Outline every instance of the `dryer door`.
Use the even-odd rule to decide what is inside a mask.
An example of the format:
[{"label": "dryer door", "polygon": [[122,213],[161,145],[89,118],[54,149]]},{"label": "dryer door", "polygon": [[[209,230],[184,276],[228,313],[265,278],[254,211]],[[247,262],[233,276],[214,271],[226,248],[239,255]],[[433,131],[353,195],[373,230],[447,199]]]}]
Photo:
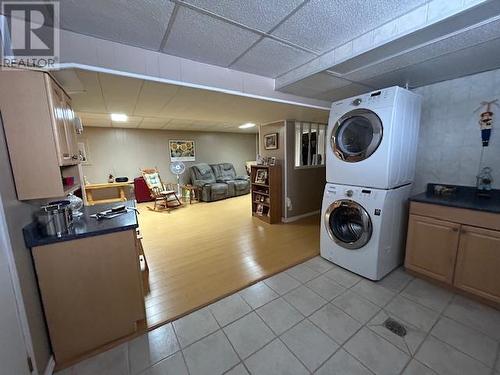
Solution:
[{"label": "dryer door", "polygon": [[358,162],[366,159],[375,152],[382,140],[383,132],[383,128],[381,120],[374,112],[367,109],[355,109],[342,116],[336,123],[331,135],[331,146],[335,155],[340,159],[347,162]]},{"label": "dryer door", "polygon": [[332,203],[325,213],[325,224],[330,237],[334,241],[339,245],[347,249],[354,250],[358,249],[367,244],[371,237],[372,233],[372,223],[369,214],[361,205],[354,201],[346,199],[342,199]]}]

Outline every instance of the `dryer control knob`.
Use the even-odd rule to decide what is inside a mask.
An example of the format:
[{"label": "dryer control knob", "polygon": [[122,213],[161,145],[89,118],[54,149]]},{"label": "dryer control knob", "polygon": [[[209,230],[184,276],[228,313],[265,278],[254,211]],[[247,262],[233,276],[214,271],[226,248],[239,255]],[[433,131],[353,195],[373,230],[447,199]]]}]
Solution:
[{"label": "dryer control knob", "polygon": [[360,105],[362,101],[362,99],[360,98],[356,98],[358,99],[354,99],[352,102],[353,105],[356,106]]},{"label": "dryer control knob", "polygon": [[353,195],[353,191],[351,190],[346,190],[346,191],[345,193],[347,197],[352,197]]}]

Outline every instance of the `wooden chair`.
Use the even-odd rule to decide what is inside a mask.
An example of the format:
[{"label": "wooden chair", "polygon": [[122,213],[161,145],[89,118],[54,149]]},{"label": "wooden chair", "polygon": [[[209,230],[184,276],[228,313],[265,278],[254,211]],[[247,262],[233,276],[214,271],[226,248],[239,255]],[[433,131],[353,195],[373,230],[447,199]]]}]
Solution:
[{"label": "wooden chair", "polygon": [[157,208],[163,208],[168,210],[182,206],[182,203],[177,194],[175,190],[175,184],[164,184],[161,179],[157,168],[147,168],[141,170],[142,175],[150,192],[151,197],[154,199],[154,206],[153,210],[157,210]]}]

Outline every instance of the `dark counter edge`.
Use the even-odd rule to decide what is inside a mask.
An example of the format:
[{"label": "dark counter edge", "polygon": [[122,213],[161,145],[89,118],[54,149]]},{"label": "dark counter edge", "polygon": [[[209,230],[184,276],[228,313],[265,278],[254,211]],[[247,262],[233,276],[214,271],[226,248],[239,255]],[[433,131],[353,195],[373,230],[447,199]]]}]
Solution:
[{"label": "dark counter edge", "polygon": [[[27,248],[32,248],[52,244],[107,234],[130,230],[138,228],[137,212],[131,211],[112,219],[104,219],[99,221],[89,216],[93,214],[110,208],[121,203],[115,203],[111,204],[106,204],[91,206],[87,206],[82,209],[83,215],[78,219],[72,232],[59,237],[54,236],[48,237],[43,237],[40,233],[36,222],[35,221],[27,225],[23,228],[23,232],[25,243]],[[122,202],[129,207],[135,208],[135,201]]]},{"label": "dark counter edge", "polygon": [[491,198],[481,198],[476,195],[476,188],[468,186],[446,185],[456,187],[459,189],[457,195],[447,196],[432,195],[431,190],[435,184],[429,184],[427,191],[416,195],[409,198],[409,201],[422,203],[439,205],[449,207],[465,209],[500,214],[500,190],[493,189]]}]

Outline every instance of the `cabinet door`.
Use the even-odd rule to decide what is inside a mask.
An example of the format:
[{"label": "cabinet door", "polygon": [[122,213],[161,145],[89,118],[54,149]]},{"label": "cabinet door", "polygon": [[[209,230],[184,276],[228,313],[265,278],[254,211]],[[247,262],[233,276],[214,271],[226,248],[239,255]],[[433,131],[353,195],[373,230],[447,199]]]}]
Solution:
[{"label": "cabinet door", "polygon": [[452,283],[456,257],[459,238],[459,224],[416,215],[410,215],[407,240],[405,266],[410,269],[432,278],[450,284]]},{"label": "cabinet door", "polygon": [[63,91],[47,76],[46,79],[48,95],[49,95],[49,101],[51,108],[53,120],[53,129],[56,142],[56,148],[58,155],[60,165],[66,165],[71,164],[72,157],[67,136],[67,125],[66,117],[65,100]]},{"label": "cabinet door", "polygon": [[75,115],[71,107],[70,100],[65,94],[63,97],[63,101],[65,124],[65,137],[68,145],[68,149],[71,160],[68,164],[75,164],[79,163],[78,151],[76,134],[76,130],[74,125],[74,121]]},{"label": "cabinet door", "polygon": [[461,231],[455,275],[454,284],[456,287],[468,292],[473,293],[496,302],[500,302],[500,232],[473,227],[463,226]]}]

